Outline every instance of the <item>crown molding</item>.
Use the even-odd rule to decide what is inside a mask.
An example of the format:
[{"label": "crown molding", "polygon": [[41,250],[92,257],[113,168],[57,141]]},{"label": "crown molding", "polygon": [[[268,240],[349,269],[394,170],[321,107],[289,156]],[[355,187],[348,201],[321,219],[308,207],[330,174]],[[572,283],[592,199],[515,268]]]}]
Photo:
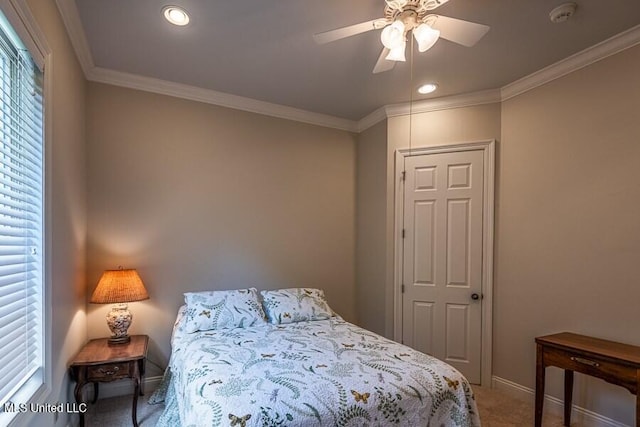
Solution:
[{"label": "crown molding", "polygon": [[358,123],[357,130],[361,132],[381,121],[389,118],[398,116],[479,105],[505,101],[557,79],[636,45],[640,44],[640,25],[638,25],[595,45],[522,78],[499,89],[494,89],[478,92],[415,102],[412,106],[408,103],[385,105],[362,119]]},{"label": "crown molding", "polygon": [[386,105],[376,110],[359,121],[357,127],[359,133],[383,120],[393,117],[438,111],[450,109],[468,107],[501,102],[500,89],[492,89],[488,90],[425,100],[416,101],[412,103],[403,103]]},{"label": "crown molding", "polygon": [[471,93],[407,103],[386,105],[381,107],[357,121],[332,116],[202,88],[98,67],[95,66],[77,8],[74,0],[55,0],[83,71],[88,80],[156,93],[289,120],[352,132],[359,133],[388,118],[417,113],[422,113],[501,102],[524,93],[640,43],[640,24],[626,31],[500,88]]},{"label": "crown molding", "polygon": [[68,35],[82,69],[87,79],[91,81],[91,76],[92,72],[95,67],[91,52],[79,14],[74,0],[55,0],[64,24],[67,30]]},{"label": "crown molding", "polygon": [[413,114],[417,114],[437,111],[450,109],[467,107],[495,103],[499,103],[501,100],[499,88],[458,95],[444,97],[418,101],[411,103],[394,104],[386,106],[387,117],[392,117]]},{"label": "crown molding", "polygon": [[640,24],[634,27],[555,63],[520,79],[501,88],[501,94],[502,102],[543,85],[615,54],[632,47],[640,43]]},{"label": "crown molding", "polygon": [[350,120],[271,103],[173,82],[102,68],[95,65],[76,5],[74,0],[55,0],[80,64],[87,80],[98,82],[197,101],[234,109],[311,124],[353,132],[357,132],[357,122]]},{"label": "crown molding", "polygon": [[239,110],[326,127],[353,132],[357,132],[357,123],[350,120],[267,102],[202,88],[133,74],[98,67],[94,67],[88,80],[134,89],[196,101]]},{"label": "crown molding", "polygon": [[387,106],[382,106],[366,116],[361,119],[357,122],[357,132],[360,133],[367,129],[384,120],[388,119],[387,110]]}]

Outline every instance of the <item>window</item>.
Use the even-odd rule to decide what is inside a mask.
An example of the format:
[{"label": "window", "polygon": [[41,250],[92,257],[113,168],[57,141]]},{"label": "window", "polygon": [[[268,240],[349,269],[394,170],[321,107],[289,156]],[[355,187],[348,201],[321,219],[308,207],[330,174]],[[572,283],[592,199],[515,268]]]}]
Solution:
[{"label": "window", "polygon": [[44,294],[43,219],[43,165],[42,74],[4,17],[0,13],[0,424],[5,425],[19,412],[18,405],[26,403],[44,383],[44,315],[43,298]]}]

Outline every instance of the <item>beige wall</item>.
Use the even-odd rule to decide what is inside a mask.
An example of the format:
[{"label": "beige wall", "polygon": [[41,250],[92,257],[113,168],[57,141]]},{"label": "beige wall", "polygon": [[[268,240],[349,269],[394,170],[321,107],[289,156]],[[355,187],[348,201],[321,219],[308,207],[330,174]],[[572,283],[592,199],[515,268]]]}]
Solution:
[{"label": "beige wall", "polygon": [[386,255],[386,183],[387,151],[387,121],[385,120],[358,135],[357,152],[357,194],[356,205],[357,209],[356,280],[356,293],[358,321],[361,326],[380,334],[385,334],[386,322],[384,314],[385,301]]},{"label": "beige wall", "polygon": [[[47,167],[46,176],[49,188],[48,215],[51,227],[50,263],[52,316],[51,323],[52,377],[52,395],[47,399],[48,403],[73,402],[73,387],[67,375],[68,363],[87,340],[85,306],[85,293],[86,181],[85,156],[85,80],[67,36],[64,26],[53,1],[31,0],[28,4],[52,51],[52,61],[46,71],[52,90],[45,93],[52,95],[45,102],[49,110],[51,138],[48,142]],[[54,415],[43,414],[35,417],[31,425],[54,425]],[[61,414],[55,425],[67,425],[68,414]]]},{"label": "beige wall", "polygon": [[[635,306],[640,297],[634,265],[640,257],[640,167],[639,122],[640,97],[640,47],[635,47],[503,103],[414,115],[411,120],[413,147],[496,139],[496,187],[493,375],[529,388],[534,388],[535,357],[534,336],[567,330],[640,345],[635,326],[640,322],[640,312]],[[366,306],[357,308],[363,321],[378,313],[385,313],[387,337],[392,335],[393,303],[394,151],[409,146],[409,117],[396,117],[388,120],[386,187],[386,239],[376,231],[357,238],[359,242],[368,239],[377,246],[387,245],[386,289],[378,282],[358,280],[358,295],[371,291],[377,296],[358,299]],[[623,389],[580,376],[576,378],[575,404],[627,424],[633,424],[633,397]],[[560,398],[562,389],[560,372],[550,368],[547,391]],[[359,146],[358,166],[373,170],[376,162],[364,146]],[[382,144],[377,138],[368,137],[377,146]],[[358,230],[368,230],[359,223]]]},{"label": "beige wall", "polygon": [[[534,387],[535,336],[566,330],[639,345],[638,327],[640,323],[638,265],[640,258],[640,69],[640,45],[505,102],[502,111],[502,148],[497,213],[494,330],[494,374],[529,387]],[[633,425],[633,397],[625,390],[578,376],[574,403],[626,424]],[[560,370],[550,369],[548,391],[561,398]]]},{"label": "beige wall", "polygon": [[[640,311],[636,307],[640,294],[634,267],[640,257],[640,146],[639,142],[640,80],[640,47],[635,47],[503,103],[414,115],[411,120],[413,147],[492,139],[496,139],[496,187],[493,375],[529,388],[534,388],[535,358],[534,336],[567,330],[640,345],[635,326],[640,323]],[[409,117],[395,117],[387,121],[388,141],[380,141],[381,128],[374,128],[360,136],[358,155],[358,176],[369,178],[368,188],[358,183],[358,234],[358,260],[368,258],[371,269],[376,259],[370,252],[370,247],[386,247],[386,284],[359,275],[381,273],[358,266],[358,311],[364,326],[381,329],[376,313],[385,313],[387,337],[392,335],[393,303],[394,151],[409,146]],[[633,424],[634,398],[623,389],[596,380],[577,376],[574,403],[622,423]],[[378,176],[368,176],[380,166],[374,154],[385,143],[387,147],[386,190],[386,237],[370,224],[381,212],[371,212],[384,193],[370,195]],[[562,398],[562,378],[559,370],[550,369],[547,391]]]},{"label": "beige wall", "polygon": [[[303,286],[324,288],[331,306],[348,320],[355,320],[355,134],[154,94],[90,82],[88,92],[87,119],[88,147],[88,293],[92,292],[102,271],[120,265],[138,269],[149,291],[151,300],[129,304],[135,318],[130,332],[148,334],[151,338],[150,360],[164,366],[168,360],[170,331],[185,291],[240,288],[254,286],[260,289]],[[92,338],[109,334],[104,317],[109,307],[88,303],[88,333]]]}]

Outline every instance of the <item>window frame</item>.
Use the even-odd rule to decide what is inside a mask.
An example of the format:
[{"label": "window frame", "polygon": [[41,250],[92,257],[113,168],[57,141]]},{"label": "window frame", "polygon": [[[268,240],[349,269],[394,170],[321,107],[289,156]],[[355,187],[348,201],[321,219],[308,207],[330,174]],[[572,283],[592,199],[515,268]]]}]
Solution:
[{"label": "window frame", "polygon": [[[43,251],[42,268],[42,289],[41,302],[43,309],[41,315],[42,323],[42,359],[43,365],[40,384],[30,396],[25,396],[26,403],[43,404],[48,402],[52,393],[53,366],[52,351],[52,276],[51,272],[52,236],[52,181],[51,177],[52,165],[52,101],[53,97],[52,58],[52,52],[41,29],[40,29],[25,0],[0,0],[0,10],[19,39],[26,48],[38,68],[43,72],[42,91],[42,119],[43,125],[42,136],[43,140],[42,181],[42,239],[41,246]],[[17,413],[9,422],[9,426],[28,425],[38,413],[26,411]]]}]

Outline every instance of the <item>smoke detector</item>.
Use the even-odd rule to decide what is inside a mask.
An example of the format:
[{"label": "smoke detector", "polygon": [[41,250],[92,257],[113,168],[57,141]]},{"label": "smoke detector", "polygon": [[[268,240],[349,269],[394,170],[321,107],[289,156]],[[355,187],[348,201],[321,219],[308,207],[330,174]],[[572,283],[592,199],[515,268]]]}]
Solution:
[{"label": "smoke detector", "polygon": [[573,2],[569,2],[561,5],[555,8],[551,11],[549,15],[551,22],[556,23],[562,23],[567,21],[575,12],[577,8],[577,4]]}]

